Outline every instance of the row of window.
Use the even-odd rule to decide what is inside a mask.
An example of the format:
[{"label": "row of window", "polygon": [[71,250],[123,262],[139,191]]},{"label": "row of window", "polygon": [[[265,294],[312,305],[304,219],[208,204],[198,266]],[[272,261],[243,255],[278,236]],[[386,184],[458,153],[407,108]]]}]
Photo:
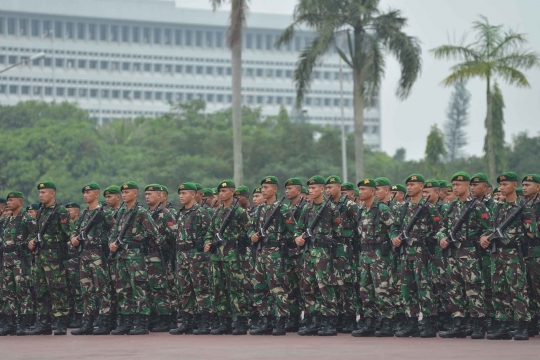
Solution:
[{"label": "row of window", "polygon": [[[203,48],[222,48],[226,47],[227,28],[199,29],[184,27],[172,27],[143,24],[139,25],[98,22],[89,22],[53,20],[11,17],[0,17],[0,34],[5,34],[13,36],[47,38],[62,40],[107,42],[111,43],[140,44],[148,44],[168,46],[181,46]],[[280,34],[275,31],[271,32],[253,31],[248,29],[244,32],[243,47],[247,49],[270,51],[275,50],[275,43]],[[295,35],[292,42],[284,46],[279,50],[298,52],[312,41],[313,35],[304,33]]]}]

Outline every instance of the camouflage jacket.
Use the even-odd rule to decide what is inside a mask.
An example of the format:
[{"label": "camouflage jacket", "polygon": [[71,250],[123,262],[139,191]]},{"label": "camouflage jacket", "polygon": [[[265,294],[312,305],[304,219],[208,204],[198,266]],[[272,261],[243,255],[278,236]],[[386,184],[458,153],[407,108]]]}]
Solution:
[{"label": "camouflage jacket", "polygon": [[375,199],[370,208],[364,207],[360,210],[357,231],[359,235],[360,241],[363,249],[361,253],[362,259],[365,263],[371,263],[378,260],[382,257],[380,248],[367,251],[365,249],[365,245],[381,244],[385,242],[389,244],[391,240],[399,235],[396,222],[391,210],[386,204]]},{"label": "camouflage jacket", "polygon": [[[288,209],[287,205],[281,204],[280,208],[276,210],[276,213],[267,230],[267,237],[261,245],[261,247],[271,247],[275,248],[279,247],[279,242],[283,240],[285,241],[290,240],[294,231],[294,221]],[[248,234],[249,239],[258,232],[264,225],[267,220],[278,204],[278,200],[272,204],[264,203],[259,206],[251,220],[251,225]]]},{"label": "camouflage jacket", "polygon": [[[537,230],[536,239],[533,241],[537,243],[530,242],[529,255],[529,257],[540,257],[540,230],[537,228]],[[529,205],[531,207],[535,214],[537,227],[540,223],[540,198],[539,196],[533,203]]]},{"label": "camouflage jacket", "polygon": [[96,211],[100,212],[97,216],[91,228],[86,235],[88,242],[83,246],[84,251],[81,255],[81,259],[88,260],[102,256],[102,245],[108,245],[108,237],[115,224],[114,212],[108,207],[99,206],[93,210],[86,209],[75,223],[71,238],[79,236],[79,241],[81,242],[80,234],[94,215]]},{"label": "camouflage jacket", "polygon": [[2,247],[0,250],[4,252],[4,260],[6,265],[10,267],[10,259],[19,255],[25,254],[29,257],[30,252],[27,247],[28,241],[35,237],[36,222],[28,213],[21,210],[16,217],[12,216],[2,219],[3,224],[3,228],[1,241]]},{"label": "camouflage jacket", "polygon": [[[53,244],[64,243],[68,242],[74,226],[69,213],[65,207],[60,204],[51,221],[50,224],[43,235],[44,244],[45,246]],[[42,207],[37,216],[36,223],[36,234],[41,231],[47,219],[56,205],[51,206],[46,208]]]},{"label": "camouflage jacket", "polygon": [[302,197],[295,206],[290,203],[287,206],[290,216],[293,221],[293,231],[288,234],[291,236],[291,240],[289,243],[289,256],[296,256],[300,254],[301,250],[299,246],[295,243],[294,238],[294,230],[301,216],[303,209],[308,203]]},{"label": "camouflage jacket", "polygon": [[[176,242],[175,235],[177,228],[176,220],[172,213],[165,207],[158,205],[155,210],[148,209],[154,223],[157,231],[160,236],[162,236],[165,241],[169,246],[169,251],[173,250],[175,242]],[[157,243],[152,243],[151,241],[149,248],[150,257],[158,257],[158,247]]]},{"label": "camouflage jacket", "polygon": [[178,212],[174,207],[172,203],[170,202],[169,201],[166,205],[166,210],[167,208],[175,219],[176,219]]},{"label": "camouflage jacket", "polygon": [[358,218],[359,210],[359,206],[345,196],[333,204],[338,216],[340,220],[336,223],[334,235],[337,238],[353,238],[355,230],[358,224]]},{"label": "camouflage jacket", "polygon": [[[204,245],[204,237],[208,229],[211,220],[209,211],[195,203],[191,208],[187,209],[184,206],[178,214],[176,237],[177,249],[179,251],[190,251],[199,252],[203,251]],[[181,250],[183,246],[187,250]]]}]

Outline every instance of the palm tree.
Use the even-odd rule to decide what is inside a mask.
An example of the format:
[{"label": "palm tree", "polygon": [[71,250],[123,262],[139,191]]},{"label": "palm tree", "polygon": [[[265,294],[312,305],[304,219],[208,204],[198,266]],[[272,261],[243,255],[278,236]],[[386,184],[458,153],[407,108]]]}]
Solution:
[{"label": "palm tree", "polygon": [[447,86],[460,81],[464,81],[477,77],[487,81],[486,93],[487,107],[486,123],[487,133],[486,153],[488,162],[489,174],[492,180],[496,178],[496,169],[493,137],[492,100],[492,89],[491,82],[496,77],[500,77],[508,83],[520,87],[531,87],[527,79],[520,69],[527,70],[540,65],[540,60],[538,54],[521,48],[527,43],[525,35],[511,30],[504,31],[502,25],[491,25],[486,17],[480,15],[480,20],[473,23],[473,29],[476,33],[475,40],[467,45],[463,45],[463,41],[456,45],[444,45],[431,50],[436,59],[450,59],[462,61],[451,68],[452,73],[441,82]]},{"label": "palm tree", "polygon": [[[232,57],[231,63],[232,73],[232,113],[233,135],[233,156],[234,178],[235,182],[239,185],[243,183],[243,166],[242,143],[242,102],[241,90],[242,68],[242,31],[246,21],[246,14],[248,10],[248,4],[249,0],[229,0],[231,4],[230,25],[228,31],[228,43],[231,49]],[[223,5],[227,0],[214,0],[210,0],[214,10]]]},{"label": "palm tree", "polygon": [[[421,71],[421,48],[417,39],[404,33],[403,29],[407,23],[407,19],[401,16],[401,11],[391,9],[385,12],[379,10],[379,0],[299,0],[294,12],[294,22],[284,31],[276,42],[276,46],[292,42],[296,28],[302,25],[315,30],[317,36],[301,51],[294,75],[297,93],[296,107],[300,107],[311,84],[313,69],[331,49],[335,48],[345,63],[352,69],[353,75],[355,159],[356,175],[358,179],[364,177],[364,143],[363,138],[365,105],[372,106],[379,94],[380,85],[385,69],[385,60],[387,53],[393,54],[401,65],[401,77],[397,90],[397,96],[403,100],[409,95],[411,88]],[[348,50],[340,49],[336,44],[336,40],[346,34]]]}]

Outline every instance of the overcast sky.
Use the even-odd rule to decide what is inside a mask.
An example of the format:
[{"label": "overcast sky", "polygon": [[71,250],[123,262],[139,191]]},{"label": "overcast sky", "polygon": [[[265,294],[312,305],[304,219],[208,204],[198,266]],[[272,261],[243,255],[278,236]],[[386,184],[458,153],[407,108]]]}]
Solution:
[{"label": "overcast sky", "polygon": [[[432,124],[437,123],[441,129],[445,119],[445,113],[452,89],[443,87],[440,83],[443,78],[449,74],[449,69],[452,63],[434,59],[428,50],[459,38],[470,28],[472,22],[478,19],[478,14],[484,14],[492,24],[501,24],[528,34],[529,48],[540,52],[540,0],[381,0],[382,8],[386,9],[390,7],[400,9],[409,20],[408,34],[416,36],[421,40],[423,52],[423,69],[421,77],[414,86],[410,97],[404,101],[397,100],[395,90],[400,74],[399,65],[391,58],[387,63],[386,76],[382,84],[381,112],[382,116],[382,149],[392,155],[398,147],[406,147],[408,159],[417,159],[424,156],[427,135]],[[540,70],[537,69],[526,73],[531,84],[530,89],[520,89],[500,82],[506,105],[505,118],[506,141],[511,143],[513,135],[524,131],[532,135],[538,135],[540,131]],[[484,124],[486,109],[485,92],[486,84],[478,79],[467,84],[472,95],[470,113],[470,123],[467,128],[469,142],[464,151],[470,155],[481,155],[485,133]],[[292,14],[297,0],[251,0],[251,12],[268,13]],[[177,6],[210,9],[209,0],[176,0]],[[470,33],[468,39],[473,40]]]}]

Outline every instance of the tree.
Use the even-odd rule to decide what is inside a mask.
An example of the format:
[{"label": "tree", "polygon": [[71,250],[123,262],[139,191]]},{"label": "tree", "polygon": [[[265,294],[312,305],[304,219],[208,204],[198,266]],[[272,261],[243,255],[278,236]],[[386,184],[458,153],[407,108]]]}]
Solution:
[{"label": "tree", "polygon": [[460,81],[455,83],[455,89],[451,96],[446,115],[447,115],[447,120],[444,125],[445,142],[447,151],[447,158],[449,161],[453,161],[462,155],[461,149],[467,144],[467,137],[464,128],[468,123],[468,117],[470,97],[471,97],[470,93],[466,88],[465,83]]},{"label": "tree", "polygon": [[[297,27],[304,26],[316,30],[316,37],[301,51],[294,75],[297,93],[296,105],[299,109],[311,84],[313,69],[334,46],[342,59],[352,70],[353,75],[355,162],[357,178],[364,178],[364,142],[363,138],[364,120],[364,107],[373,105],[379,91],[382,78],[384,74],[386,53],[392,53],[401,65],[401,77],[397,90],[398,97],[404,100],[409,94],[412,86],[420,74],[421,66],[421,52],[419,41],[414,37],[408,36],[403,30],[408,20],[402,16],[400,10],[389,10],[384,12],[379,9],[379,0],[327,0],[323,1],[299,0],[294,13],[294,22],[284,31],[276,42],[276,46],[292,42]],[[347,49],[339,49],[335,41],[346,33]]]},{"label": "tree", "polygon": [[436,58],[462,61],[452,67],[452,73],[442,81],[444,85],[452,85],[459,81],[464,81],[477,77],[486,81],[486,91],[487,111],[486,120],[487,136],[486,153],[488,161],[489,173],[492,180],[496,177],[496,162],[495,157],[492,110],[493,102],[491,88],[491,83],[495,77],[501,78],[510,84],[520,87],[530,87],[529,81],[521,71],[540,66],[540,59],[537,53],[522,48],[527,42],[526,36],[510,29],[503,32],[503,25],[491,25],[486,17],[480,15],[480,20],[473,23],[473,29],[476,33],[475,41],[463,46],[464,41],[456,45],[444,45],[431,50]]},{"label": "tree", "polygon": [[[232,59],[231,58],[232,80],[232,115],[233,137],[234,181],[238,184],[243,184],[244,180],[243,167],[242,140],[242,98],[241,91],[242,69],[242,31],[246,21],[246,14],[248,10],[248,4],[249,0],[228,0],[231,4],[230,25],[228,31],[228,43],[231,49]],[[210,0],[214,10],[223,5],[227,0]]]},{"label": "tree", "polygon": [[426,165],[431,172],[433,176],[439,177],[442,173],[442,157],[447,154],[444,145],[444,137],[441,131],[435,123],[431,128],[431,130],[427,138],[427,141],[425,153],[425,159]]},{"label": "tree", "polygon": [[404,162],[406,158],[406,149],[402,147],[397,149],[393,157],[393,159],[400,162]]},{"label": "tree", "polygon": [[[505,145],[504,116],[504,110],[505,106],[503,96],[497,82],[495,82],[492,92],[492,135],[493,149],[495,161],[495,168],[497,174],[501,173],[506,168],[506,149]],[[488,137],[486,136],[484,143],[484,150],[487,155]],[[487,125],[487,118],[486,120],[486,127]]]}]

